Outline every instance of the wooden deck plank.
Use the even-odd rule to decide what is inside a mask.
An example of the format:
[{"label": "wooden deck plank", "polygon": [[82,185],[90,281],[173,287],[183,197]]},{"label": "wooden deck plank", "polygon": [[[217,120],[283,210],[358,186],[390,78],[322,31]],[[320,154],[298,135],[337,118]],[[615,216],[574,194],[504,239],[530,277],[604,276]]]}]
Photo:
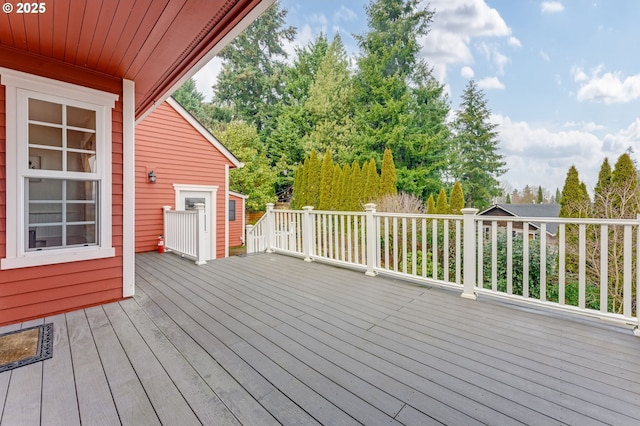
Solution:
[{"label": "wooden deck plank", "polygon": [[[212,389],[243,425],[273,425],[278,424],[274,417],[261,405],[257,402],[247,390],[231,376],[213,356],[214,352],[209,352],[190,336],[196,334],[195,330],[183,329],[175,322],[171,321],[165,312],[138,287],[136,300],[158,327],[171,341]],[[184,322],[182,326],[189,327]]]},{"label": "wooden deck plank", "polygon": [[66,314],[67,327],[71,352],[73,370],[67,373],[74,375],[81,423],[86,424],[119,424],[120,422],[116,407],[97,350],[86,315],[84,310],[70,312]]},{"label": "wooden deck plank", "polygon": [[45,323],[53,322],[54,328],[53,333],[54,341],[53,350],[54,356],[43,362],[42,411],[48,415],[41,417],[41,424],[54,426],[61,425],[80,425],[80,420],[77,399],[76,388],[73,375],[67,373],[73,369],[65,314],[46,318]]},{"label": "wooden deck plank", "polygon": [[155,356],[162,365],[169,376],[198,418],[204,424],[239,425],[240,423],[210,387],[206,383],[198,373],[168,339],[145,314],[133,299],[119,303]]},{"label": "wooden deck plank", "polygon": [[[288,424],[421,424],[640,424],[640,341],[622,327],[481,296],[476,302],[460,298],[460,292],[409,284],[387,277],[366,277],[363,273],[272,254],[217,260],[200,267],[175,255],[150,253],[136,256],[137,294],[128,300],[44,319],[55,323],[54,359],[0,374],[0,424],[61,424],[95,423],[102,424]],[[20,406],[22,395],[42,396],[42,404],[31,405],[28,413]]]},{"label": "wooden deck plank", "polygon": [[[6,403],[6,399],[11,376],[11,371],[7,371],[0,374],[0,424],[1,424]],[[0,327],[0,334],[9,332],[14,331],[20,328],[20,323],[19,323],[9,325]]]},{"label": "wooden deck plank", "polygon": [[[314,424],[315,420],[257,371],[255,367],[246,361],[219,339],[227,340],[230,346],[241,341],[238,337],[230,333],[201,310],[193,308],[191,304],[179,294],[168,291],[160,280],[147,276],[144,281],[139,283],[143,291],[153,299],[171,318],[176,320],[181,328],[187,332],[205,350],[239,383],[274,417],[281,423],[293,425],[302,424]],[[161,288],[168,292],[169,296],[162,293]],[[253,403],[248,409],[253,409]],[[147,284],[147,280],[154,284]]]},{"label": "wooden deck plank", "polygon": [[201,423],[165,370],[164,366],[157,359],[119,304],[115,303],[102,306],[141,382],[162,424],[197,425]]},{"label": "wooden deck plank", "polygon": [[120,419],[121,423],[125,425],[137,425],[141,424],[150,425],[161,424],[155,412],[138,377],[118,339],[102,307],[93,307],[85,310],[96,344],[102,365],[104,369]]}]

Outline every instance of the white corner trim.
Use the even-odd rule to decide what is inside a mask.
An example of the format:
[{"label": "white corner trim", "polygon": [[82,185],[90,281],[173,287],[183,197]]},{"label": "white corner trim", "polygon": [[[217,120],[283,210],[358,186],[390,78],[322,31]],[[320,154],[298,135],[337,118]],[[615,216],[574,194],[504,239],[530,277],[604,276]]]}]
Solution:
[{"label": "white corner trim", "polygon": [[123,80],[123,246],[122,250],[123,256],[123,297],[129,297],[135,295],[135,81]]},{"label": "white corner trim", "polygon": [[[224,227],[225,231],[224,242],[224,256],[225,258],[229,256],[229,165],[225,163],[225,193],[224,197],[225,201]],[[237,217],[237,210],[236,215]]]}]

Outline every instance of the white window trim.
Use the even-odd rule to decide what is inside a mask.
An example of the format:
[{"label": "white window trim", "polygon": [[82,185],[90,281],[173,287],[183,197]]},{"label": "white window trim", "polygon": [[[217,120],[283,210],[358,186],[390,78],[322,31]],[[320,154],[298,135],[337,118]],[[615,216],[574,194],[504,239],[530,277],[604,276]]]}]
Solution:
[{"label": "white window trim", "polygon": [[[116,252],[112,245],[112,113],[118,95],[33,75],[5,68],[0,68],[0,84],[5,85],[6,142],[6,257],[0,260],[0,270],[114,257]],[[21,90],[37,93],[53,99],[58,98],[62,103],[70,101],[93,105],[96,109],[98,123],[102,123],[99,130],[103,143],[101,149],[102,159],[98,159],[101,172],[100,207],[100,233],[98,246],[74,247],[27,252],[24,246],[24,180],[20,175],[19,160],[27,154],[26,147],[18,148],[19,119],[23,118],[18,111],[19,94]]]}]

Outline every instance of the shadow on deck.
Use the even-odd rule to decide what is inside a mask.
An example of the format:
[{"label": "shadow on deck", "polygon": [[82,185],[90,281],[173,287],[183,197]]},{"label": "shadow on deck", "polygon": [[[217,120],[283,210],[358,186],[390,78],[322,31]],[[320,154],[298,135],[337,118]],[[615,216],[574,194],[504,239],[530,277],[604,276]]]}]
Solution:
[{"label": "shadow on deck", "polygon": [[640,416],[640,340],[625,329],[589,319],[582,319],[485,300],[469,301],[450,291],[419,286],[278,255],[261,255],[223,259],[198,267],[176,256],[151,253],[137,256],[137,295],[129,300],[6,327],[0,331],[54,321],[55,327],[54,358],[0,374],[1,424],[164,424],[168,425],[271,424],[475,424],[639,424]]}]

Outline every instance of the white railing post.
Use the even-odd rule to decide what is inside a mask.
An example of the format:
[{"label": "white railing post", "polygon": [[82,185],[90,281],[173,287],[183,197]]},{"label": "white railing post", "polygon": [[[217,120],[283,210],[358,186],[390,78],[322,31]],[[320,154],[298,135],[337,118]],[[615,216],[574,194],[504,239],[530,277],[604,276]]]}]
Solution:
[{"label": "white railing post", "polygon": [[266,253],[273,253],[273,248],[275,241],[275,234],[274,211],[273,213],[274,203],[266,203],[265,233],[264,237],[265,239]]},{"label": "white railing post", "polygon": [[[640,337],[640,266],[639,268],[640,262],[636,261],[636,318],[638,323],[633,329],[634,335]],[[638,214],[636,218],[638,224],[637,224],[636,253],[640,253],[640,214]]]},{"label": "white railing post", "polygon": [[475,291],[476,283],[476,240],[477,234],[475,228],[475,216],[479,210],[474,208],[465,208],[460,211],[463,213],[464,249],[463,250],[463,292],[460,297],[475,300],[477,296]]},{"label": "white railing post", "polygon": [[374,271],[376,255],[376,239],[377,233],[375,227],[374,213],[376,212],[376,205],[372,203],[369,203],[364,205],[366,214],[365,229],[364,231],[366,236],[367,245],[366,252],[367,259],[366,260],[367,269],[364,275],[372,276],[376,275]]},{"label": "white railing post", "polygon": [[247,254],[251,254],[254,253],[255,248],[254,247],[254,239],[253,230],[254,226],[252,225],[246,225],[245,239],[246,251]]},{"label": "white railing post", "polygon": [[163,235],[165,247],[165,251],[167,251],[168,227],[168,222],[167,224],[168,218],[168,213],[171,209],[171,206],[164,206],[162,207],[163,213]]},{"label": "white railing post", "polygon": [[205,219],[204,215],[205,203],[195,203],[194,208],[197,214],[196,227],[196,259],[195,263],[198,265],[206,264],[206,259],[204,259],[205,247],[205,241],[203,235],[205,228]]},{"label": "white railing post", "polygon": [[313,239],[313,225],[314,225],[311,213],[314,207],[312,206],[303,206],[302,229],[302,244],[304,259],[307,263],[312,261]]}]

